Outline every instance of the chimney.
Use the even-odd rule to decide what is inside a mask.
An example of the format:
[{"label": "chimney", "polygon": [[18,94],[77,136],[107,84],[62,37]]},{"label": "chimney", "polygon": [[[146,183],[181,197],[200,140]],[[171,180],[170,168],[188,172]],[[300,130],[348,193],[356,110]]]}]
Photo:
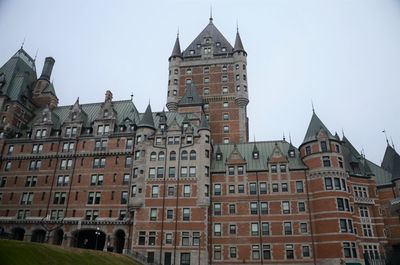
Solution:
[{"label": "chimney", "polygon": [[46,80],[50,82],[50,78],[53,67],[55,62],[54,58],[50,57],[46,57],[45,60],[45,62],[43,68],[42,73],[39,79]]}]

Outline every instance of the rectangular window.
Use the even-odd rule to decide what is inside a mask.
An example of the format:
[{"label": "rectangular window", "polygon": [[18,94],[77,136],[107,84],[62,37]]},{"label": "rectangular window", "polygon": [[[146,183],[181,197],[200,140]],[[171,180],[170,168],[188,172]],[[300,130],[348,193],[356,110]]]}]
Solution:
[{"label": "rectangular window", "polygon": [[308,232],[308,230],[307,223],[300,223],[300,233],[304,233],[303,234]]},{"label": "rectangular window", "polygon": [[270,260],[271,258],[271,246],[269,245],[263,245],[263,259],[266,260]]},{"label": "rectangular window", "polygon": [[255,260],[259,260],[260,258],[260,252],[259,245],[252,245],[252,259]]},{"label": "rectangular window", "polygon": [[215,245],[214,248],[214,256],[213,254],[214,260],[221,260],[221,246],[219,245]]},{"label": "rectangular window", "polygon": [[302,256],[306,258],[309,258],[310,256],[310,247],[308,246],[302,246]]},{"label": "rectangular window", "polygon": [[290,212],[290,202],[288,201],[283,201],[282,204],[282,210],[283,214],[289,214]]},{"label": "rectangular window", "polygon": [[303,182],[301,181],[296,181],[296,192],[299,193],[303,193],[304,191]]},{"label": "rectangular window", "polygon": [[183,208],[183,215],[182,217],[183,221],[190,221],[190,209],[188,208]]},{"label": "rectangular window", "polygon": [[221,203],[214,203],[214,207],[213,212],[214,212],[214,216],[218,216],[221,215]]},{"label": "rectangular window", "polygon": [[284,222],[284,234],[287,235],[292,235],[292,226],[291,222]]},{"label": "rectangular window", "polygon": [[181,172],[180,176],[183,178],[189,177],[188,176],[188,171],[187,167],[181,167]]},{"label": "rectangular window", "polygon": [[262,225],[262,235],[269,235],[269,223],[267,222],[263,222]]},{"label": "rectangular window", "polygon": [[37,182],[37,176],[27,176],[25,184],[25,187],[35,187]]},{"label": "rectangular window", "polygon": [[283,183],[282,182],[281,187],[282,192],[288,192],[288,184],[287,183]]},{"label": "rectangular window", "polygon": [[330,157],[328,156],[323,156],[323,166],[326,167],[330,167],[331,165]]},{"label": "rectangular window", "polygon": [[183,196],[186,197],[190,197],[191,195],[191,186],[189,185],[184,185],[184,192]]},{"label": "rectangular window", "polygon": [[214,195],[221,195],[221,184],[214,184]]},{"label": "rectangular window", "polygon": [[326,141],[322,141],[320,142],[321,148],[321,152],[327,152],[327,145]]},{"label": "rectangular window", "polygon": [[250,190],[250,194],[252,195],[257,194],[257,187],[256,183],[251,183],[249,184]]},{"label": "rectangular window", "polygon": [[243,184],[239,184],[238,187],[238,193],[244,193],[244,185]]},{"label": "rectangular window", "polygon": [[236,205],[234,204],[229,204],[229,214],[236,214]]},{"label": "rectangular window", "polygon": [[282,165],[281,163],[280,167],[280,171],[281,173],[285,173],[287,171],[286,166],[285,164]]},{"label": "rectangular window", "polygon": [[171,209],[167,209],[167,219],[168,219],[172,220],[173,218],[173,210]]},{"label": "rectangular window", "polygon": [[221,224],[219,223],[214,223],[214,236],[221,236]]},{"label": "rectangular window", "polygon": [[286,252],[286,259],[294,259],[294,249],[292,244],[289,244],[285,246]]},{"label": "rectangular window", "polygon": [[275,192],[279,192],[279,188],[278,184],[274,183],[273,185],[272,183],[272,191]]},{"label": "rectangular window", "polygon": [[121,194],[121,204],[127,204],[128,200],[128,192],[126,191],[122,191]]},{"label": "rectangular window", "polygon": [[298,202],[298,211],[301,212],[305,212],[305,202]]},{"label": "rectangular window", "polygon": [[158,198],[159,194],[159,186],[157,185],[153,185],[152,188],[152,198]]},{"label": "rectangular window", "polygon": [[263,214],[268,214],[268,203],[266,202],[261,202],[260,205],[260,213]]},{"label": "rectangular window", "polygon": [[190,167],[189,168],[189,177],[196,177],[196,167],[192,166]]},{"label": "rectangular window", "polygon": [[262,183],[259,183],[260,194],[267,194],[267,184],[264,182],[260,182]]},{"label": "rectangular window", "polygon": [[150,221],[156,221],[157,219],[157,208],[151,208],[150,211]]},{"label": "rectangular window", "polygon": [[347,258],[357,258],[357,254],[356,245],[354,242],[343,242],[343,247],[344,257]]},{"label": "rectangular window", "polygon": [[258,236],[259,234],[259,227],[258,225],[260,224],[256,223],[251,223],[251,235],[254,236]]},{"label": "rectangular window", "polygon": [[325,189],[328,190],[332,190],[333,188],[332,178],[328,177],[325,177]]},{"label": "rectangular window", "polygon": [[230,254],[230,258],[236,258],[237,256],[237,252],[236,247],[230,247],[229,254],[230,252],[229,256]]},{"label": "rectangular window", "polygon": [[230,224],[229,227],[229,233],[232,234],[236,234],[236,225],[234,224]]},{"label": "rectangular window", "polygon": [[235,168],[233,166],[229,166],[228,169],[228,174],[230,175],[234,175],[235,173]]},{"label": "rectangular window", "polygon": [[254,215],[258,214],[258,211],[257,202],[251,202],[250,205],[250,213]]},{"label": "rectangular window", "polygon": [[277,165],[271,165],[271,173],[277,173]]}]

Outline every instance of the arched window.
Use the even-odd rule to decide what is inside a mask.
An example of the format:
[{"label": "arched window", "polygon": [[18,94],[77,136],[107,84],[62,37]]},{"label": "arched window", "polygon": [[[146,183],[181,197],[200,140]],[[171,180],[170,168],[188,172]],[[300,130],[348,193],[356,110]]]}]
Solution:
[{"label": "arched window", "polygon": [[169,159],[174,161],[175,159],[176,161],[176,152],[175,151],[171,151],[170,154],[170,158]]},{"label": "arched window", "polygon": [[196,160],[196,151],[192,150],[190,153],[190,160]]},{"label": "arched window", "polygon": [[162,150],[160,153],[159,151],[158,158],[159,161],[164,161],[165,159],[165,154]]},{"label": "arched window", "polygon": [[156,153],[157,152],[152,152],[150,155],[150,161],[155,161],[157,156]]},{"label": "arched window", "polygon": [[188,160],[188,155],[187,151],[183,150],[185,151],[182,151],[181,156],[181,160]]}]

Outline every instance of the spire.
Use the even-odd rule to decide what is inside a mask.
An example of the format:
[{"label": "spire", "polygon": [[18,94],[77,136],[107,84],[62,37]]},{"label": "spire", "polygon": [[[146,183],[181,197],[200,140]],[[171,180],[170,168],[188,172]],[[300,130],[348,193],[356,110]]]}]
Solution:
[{"label": "spire", "polygon": [[387,142],[387,146],[390,146],[386,131],[385,129],[381,132],[385,134],[386,142]]},{"label": "spire", "polygon": [[181,51],[179,39],[179,29],[178,31],[175,43],[173,49],[172,53],[170,57],[170,58],[173,57],[181,57]]},{"label": "spire", "polygon": [[305,136],[303,141],[303,145],[304,143],[312,141],[317,140],[317,136],[321,129],[326,133],[328,138],[331,139],[336,140],[336,139],[327,128],[315,113],[314,111],[310,122]]},{"label": "spire", "polygon": [[210,5],[210,14],[209,21],[211,24],[213,20],[212,9],[212,5]]},{"label": "spire", "polygon": [[152,112],[150,104],[148,104],[148,105],[145,112],[142,117],[138,125],[138,127],[147,127],[153,129],[155,129],[154,121]]},{"label": "spire", "polygon": [[237,29],[236,37],[235,41],[234,50],[236,52],[241,51],[245,52],[241,39],[238,28]]}]

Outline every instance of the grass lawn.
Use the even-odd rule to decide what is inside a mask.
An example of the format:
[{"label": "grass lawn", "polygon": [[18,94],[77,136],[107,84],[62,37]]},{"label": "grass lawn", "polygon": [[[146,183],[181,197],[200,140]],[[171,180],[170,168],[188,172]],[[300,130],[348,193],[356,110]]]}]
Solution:
[{"label": "grass lawn", "polygon": [[0,240],[0,264],[3,265],[60,265],[140,265],[129,258],[128,258],[120,254],[98,251],[74,248],[67,248],[46,244],[34,243],[10,240]]}]

